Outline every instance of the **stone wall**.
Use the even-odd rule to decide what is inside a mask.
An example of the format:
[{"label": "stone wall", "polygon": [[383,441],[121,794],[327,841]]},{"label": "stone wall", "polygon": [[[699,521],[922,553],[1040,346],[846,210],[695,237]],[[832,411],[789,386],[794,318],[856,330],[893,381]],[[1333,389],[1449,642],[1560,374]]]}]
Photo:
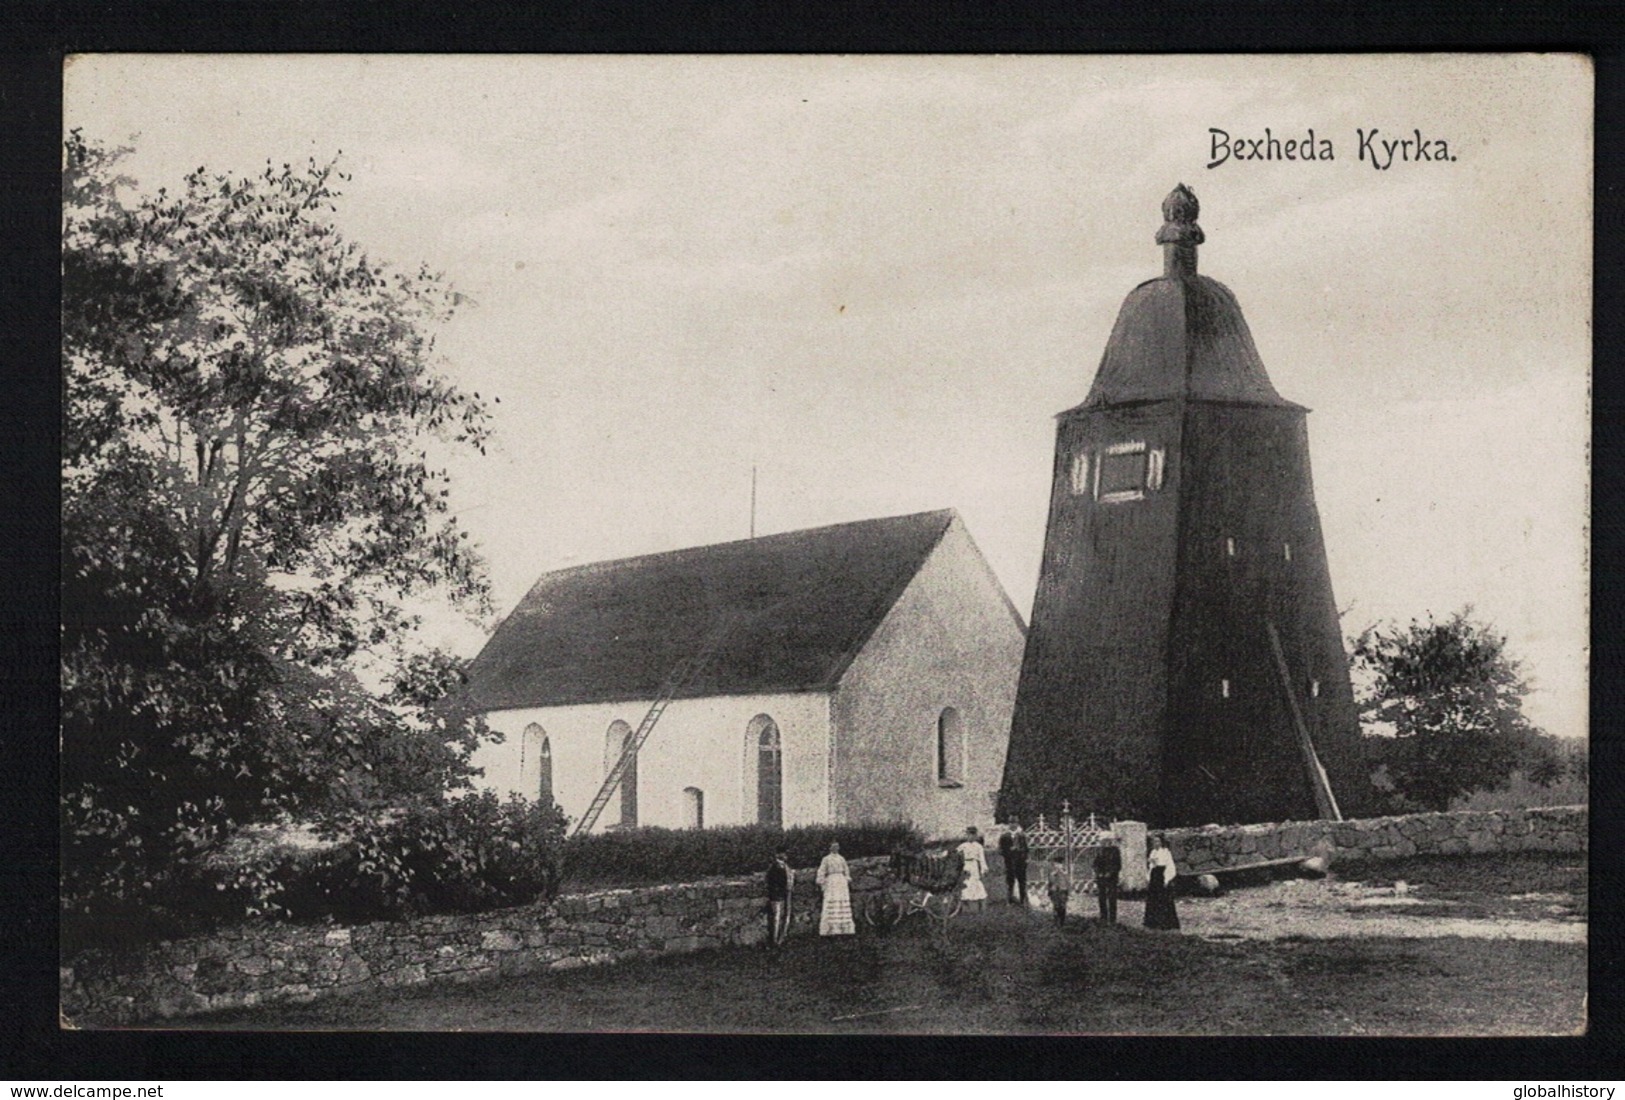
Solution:
[{"label": "stone wall", "polygon": [[[97,1027],[184,1016],[219,1009],[319,997],[371,989],[564,969],[734,945],[759,944],[765,936],[763,875],[686,884],[602,891],[562,897],[552,903],[471,915],[431,917],[350,927],[249,923],[205,936],[163,943],[137,955],[119,958],[87,952],[62,968],[62,1008],[66,1026]],[[1332,862],[1409,856],[1529,851],[1586,851],[1588,808],[1576,806],[1522,810],[1426,814],[1338,822],[1314,821],[1164,831],[1181,873],[1192,875],[1263,863],[1323,856]],[[798,872],[791,934],[808,935],[816,926],[818,896],[810,869]],[[852,859],[854,901],[888,885],[888,859]]]},{"label": "stone wall", "polygon": [[1587,850],[1588,808],[1584,805],[1513,810],[1432,813],[1342,821],[1317,821],[1175,829],[1163,831],[1181,876],[1319,856],[1334,865],[1340,861],[1383,859],[1420,855],[1444,855],[1531,851],[1583,852]]},{"label": "stone wall", "polygon": [[[66,1026],[96,1027],[178,1017],[220,1009],[315,998],[377,988],[564,969],[734,945],[760,944],[766,934],[764,875],[564,896],[551,903],[469,915],[439,916],[350,927],[249,923],[204,936],[162,943],[138,955],[118,958],[88,952],[62,968],[62,1009]],[[816,930],[818,895],[812,870],[800,870],[794,895],[792,935]],[[887,858],[852,859],[854,902],[885,885],[891,875]]]}]

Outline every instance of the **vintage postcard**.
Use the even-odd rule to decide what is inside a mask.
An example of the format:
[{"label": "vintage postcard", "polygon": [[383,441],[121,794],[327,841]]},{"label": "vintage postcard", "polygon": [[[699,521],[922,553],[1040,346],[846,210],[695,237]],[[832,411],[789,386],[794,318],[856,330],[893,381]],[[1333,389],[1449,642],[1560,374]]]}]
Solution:
[{"label": "vintage postcard", "polygon": [[1593,70],[1579,55],[865,57],[98,54],[64,68],[63,1026],[109,1028],[1173,1035],[1574,1035],[1586,1030]]}]

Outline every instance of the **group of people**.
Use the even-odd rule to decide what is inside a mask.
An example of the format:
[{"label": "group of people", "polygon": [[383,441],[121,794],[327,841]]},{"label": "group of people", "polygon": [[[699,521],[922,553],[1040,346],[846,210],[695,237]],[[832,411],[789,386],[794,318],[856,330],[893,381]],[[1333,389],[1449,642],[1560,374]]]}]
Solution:
[{"label": "group of people", "polygon": [[[822,896],[819,926],[820,936],[854,935],[856,931],[850,891],[850,869],[834,840],[818,868],[815,879]],[[1173,891],[1176,865],[1163,836],[1155,835],[1147,857],[1148,879],[1144,921],[1146,928],[1176,930],[1180,927]],[[788,863],[788,850],[780,846],[767,873],[768,945],[782,945],[789,933],[795,875]],[[963,867],[960,889],[961,902],[974,913],[982,910],[989,898],[984,878],[989,868],[986,851],[977,828],[971,825],[957,850]],[[1030,846],[1019,819],[999,839],[1009,903],[1024,906],[1028,903],[1027,883]],[[1092,866],[1101,921],[1116,924],[1122,851],[1114,844],[1097,847]],[[1064,924],[1073,885],[1064,856],[1058,854],[1050,865],[1046,888],[1057,925]]]},{"label": "group of people", "polygon": [[[1148,880],[1144,926],[1155,929],[1176,930],[1180,927],[1172,888],[1176,871],[1173,857],[1162,835],[1153,838],[1147,860]],[[1116,924],[1122,862],[1121,849],[1113,843],[1096,847],[1092,863],[1100,919],[1106,923]],[[1018,818],[1000,839],[1009,903],[1025,906],[1028,902],[1027,885],[1029,842]],[[1065,924],[1073,883],[1064,855],[1057,853],[1050,865],[1046,889],[1057,925]],[[974,841],[976,829],[967,830]]]},{"label": "group of people", "polygon": [[[816,875],[816,883],[822,895],[819,932],[821,936],[855,935],[856,930],[850,894],[850,869],[840,850],[839,841],[832,841],[828,853],[820,863]],[[791,920],[795,873],[788,863],[788,850],[781,846],[775,851],[775,857],[766,874],[768,932],[767,943],[773,947],[781,946],[788,937]]]},{"label": "group of people", "polygon": [[[851,918],[851,870],[837,840],[829,840],[829,853],[817,866],[817,888],[824,897],[817,920],[817,935],[822,936],[855,936],[859,927]],[[773,855],[773,862],[767,869],[767,947],[779,947],[790,935],[790,904],[795,897],[796,873],[790,867],[790,852],[781,846]]]}]

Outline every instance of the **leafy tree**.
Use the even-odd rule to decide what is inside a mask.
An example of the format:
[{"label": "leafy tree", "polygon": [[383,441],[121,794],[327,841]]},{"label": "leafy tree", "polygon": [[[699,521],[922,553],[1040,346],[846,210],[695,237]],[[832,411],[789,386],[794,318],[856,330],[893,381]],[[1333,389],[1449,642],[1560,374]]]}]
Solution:
[{"label": "leafy tree", "polygon": [[161,896],[164,882],[243,824],[303,816],[340,824],[374,820],[388,808],[467,786],[469,752],[488,731],[458,700],[459,663],[416,639],[423,601],[447,599],[471,615],[488,612],[484,567],[447,509],[447,476],[430,457],[448,448],[485,449],[486,403],[437,374],[432,330],[449,316],[455,298],[433,272],[399,272],[370,259],[329,221],[343,177],[334,164],[272,167],[243,179],[198,168],[179,190],[123,199],[131,183],[116,172],[122,155],[73,133],[65,143],[63,258],[63,586],[62,693],[64,899],[73,911]]},{"label": "leafy tree", "polygon": [[1585,740],[1572,740],[1564,743],[1560,753],[1563,769],[1562,778],[1569,779],[1583,786],[1589,785],[1589,746]]},{"label": "leafy tree", "polygon": [[1516,662],[1506,653],[1506,639],[1472,617],[1470,607],[1441,622],[1431,618],[1402,627],[1384,623],[1370,627],[1353,643],[1352,658],[1359,681],[1362,724],[1370,731],[1365,740],[1373,764],[1382,767],[1395,791],[1408,803],[1429,810],[1446,810],[1453,798],[1479,790],[1501,789],[1515,770],[1542,784],[1557,779],[1562,771],[1555,740],[1531,724],[1521,710],[1527,687]]}]

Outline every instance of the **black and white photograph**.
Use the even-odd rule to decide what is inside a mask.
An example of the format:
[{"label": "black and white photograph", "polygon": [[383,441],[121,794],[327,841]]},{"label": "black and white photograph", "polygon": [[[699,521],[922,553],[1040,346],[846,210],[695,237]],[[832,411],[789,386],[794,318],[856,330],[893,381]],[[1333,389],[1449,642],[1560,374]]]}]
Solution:
[{"label": "black and white photograph", "polygon": [[63,70],[60,1027],[107,1030],[1054,1036],[1576,1036],[1587,1032],[1593,65],[1581,54],[839,56],[79,53]]}]

